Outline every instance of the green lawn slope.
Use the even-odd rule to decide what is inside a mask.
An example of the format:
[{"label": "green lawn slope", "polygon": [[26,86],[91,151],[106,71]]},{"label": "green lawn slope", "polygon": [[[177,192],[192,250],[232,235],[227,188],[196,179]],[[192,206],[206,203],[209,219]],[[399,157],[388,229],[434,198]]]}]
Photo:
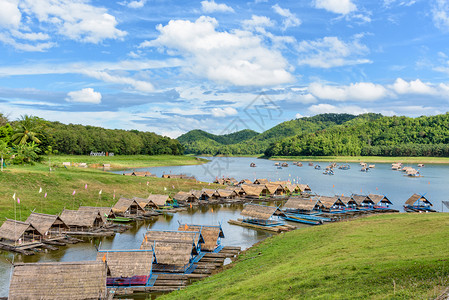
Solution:
[{"label": "green lawn slope", "polygon": [[433,214],[404,214],[380,215],[304,229],[294,231],[269,238],[244,253],[223,272],[193,284],[184,290],[165,295],[162,299],[428,299],[437,297],[444,288],[449,285],[449,214],[443,213]]}]

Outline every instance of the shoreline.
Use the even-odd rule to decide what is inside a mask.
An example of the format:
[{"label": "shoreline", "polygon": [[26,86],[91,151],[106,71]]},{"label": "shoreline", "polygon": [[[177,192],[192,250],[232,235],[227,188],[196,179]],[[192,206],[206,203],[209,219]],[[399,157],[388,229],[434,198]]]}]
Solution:
[{"label": "shoreline", "polygon": [[301,161],[338,162],[344,162],[346,163],[350,162],[355,163],[361,162],[372,163],[394,163],[399,162],[407,164],[413,163],[414,164],[422,163],[425,164],[449,164],[449,157],[394,157],[360,156],[353,156],[355,157],[347,156],[290,156],[292,157],[284,156],[273,156],[265,159],[272,160]]}]

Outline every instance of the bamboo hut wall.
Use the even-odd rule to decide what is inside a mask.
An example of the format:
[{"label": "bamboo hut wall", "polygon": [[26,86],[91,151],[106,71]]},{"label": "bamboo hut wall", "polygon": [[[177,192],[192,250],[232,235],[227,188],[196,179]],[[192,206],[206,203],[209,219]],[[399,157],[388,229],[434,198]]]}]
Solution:
[{"label": "bamboo hut wall", "polygon": [[176,266],[182,268],[188,264],[189,264],[192,256],[192,248],[193,246],[191,242],[173,241],[155,241],[150,244],[142,244],[140,249],[153,249],[156,257],[157,264]]}]

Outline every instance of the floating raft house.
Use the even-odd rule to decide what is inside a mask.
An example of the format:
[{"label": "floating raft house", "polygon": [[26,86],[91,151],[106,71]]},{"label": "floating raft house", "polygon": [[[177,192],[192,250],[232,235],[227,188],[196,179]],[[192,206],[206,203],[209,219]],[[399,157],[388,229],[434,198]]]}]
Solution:
[{"label": "floating raft house", "polygon": [[389,205],[393,205],[393,203],[384,195],[373,194],[369,194],[368,197],[373,201],[376,206],[381,206],[388,207]]},{"label": "floating raft house", "polygon": [[136,200],[132,199],[125,198],[121,197],[113,207],[112,210],[115,214],[128,217],[138,216],[144,214],[145,212],[144,208],[142,208]]},{"label": "floating raft house", "polygon": [[0,243],[7,245],[21,246],[37,244],[39,245],[43,238],[43,234],[32,225],[28,223],[9,219],[7,219],[0,228]]},{"label": "floating raft house", "polygon": [[173,200],[175,200],[179,202],[187,202],[189,203],[197,201],[198,199],[195,195],[190,192],[185,192],[181,191],[179,192],[173,196]]},{"label": "floating raft house", "polygon": [[344,203],[347,208],[351,209],[355,209],[357,207],[357,203],[352,197],[346,196],[339,196],[339,199]]},{"label": "floating raft house", "polygon": [[149,200],[157,206],[157,208],[161,208],[167,205],[170,201],[170,197],[167,195],[155,194],[151,194],[150,196],[149,194],[148,200]]},{"label": "floating raft house", "polygon": [[12,273],[9,291],[9,300],[24,299],[34,300],[49,299],[57,300],[62,299],[107,299],[106,278],[106,267],[105,263],[96,261],[86,261],[82,262],[59,262],[29,263],[15,264]]},{"label": "floating raft house", "polygon": [[234,198],[238,197],[238,193],[234,190],[236,189],[230,190],[232,189],[218,189],[217,192],[218,193],[220,198],[229,199],[236,199]]},{"label": "floating raft house", "polygon": [[371,198],[366,195],[362,195],[354,194],[350,197],[357,203],[357,207],[367,207],[374,206],[375,204]]},{"label": "floating raft house", "polygon": [[305,212],[318,211],[322,209],[323,207],[322,203],[316,198],[315,197],[305,198],[298,196],[291,196],[284,205],[283,207],[284,211],[289,212]]},{"label": "floating raft house", "polygon": [[32,212],[28,218],[27,217],[26,223],[29,223],[41,233],[42,233],[44,239],[50,239],[63,236],[63,232],[70,230],[69,228],[59,216]]},{"label": "floating raft house", "polygon": [[155,257],[152,249],[137,249],[135,250],[99,250],[96,258],[98,262],[105,262],[108,269],[107,280],[107,286],[115,287],[140,286],[147,286],[151,284],[150,282],[152,275],[152,268]]},{"label": "floating raft house", "polygon": [[417,194],[415,193],[405,202],[404,209],[407,212],[434,212],[436,211],[430,208],[434,205],[423,195]]},{"label": "floating raft house", "polygon": [[69,227],[69,232],[78,232],[76,231],[86,232],[94,230],[99,228],[104,225],[103,219],[98,211],[94,210],[79,210],[77,211],[64,209],[60,216],[61,220]]},{"label": "floating raft house", "polygon": [[247,204],[241,213],[241,215],[245,217],[244,219],[232,220],[227,221],[229,224],[236,225],[258,229],[266,230],[276,232],[284,231],[288,231],[296,228],[296,227],[284,224],[282,221],[274,220],[272,218],[275,214],[280,215],[286,215],[277,207],[269,206],[253,204]]},{"label": "floating raft house", "polygon": [[327,211],[328,210],[338,209],[346,206],[338,197],[334,196],[334,197],[325,196],[321,196],[320,195],[319,200]]},{"label": "floating raft house", "polygon": [[224,234],[221,226],[219,225],[215,226],[211,225],[207,225],[185,224],[180,224],[178,230],[200,232],[204,242],[201,246],[201,251],[214,252],[220,249],[221,242],[221,238],[224,238]]},{"label": "floating raft house", "polygon": [[114,212],[113,212],[111,207],[98,207],[84,206],[80,206],[78,210],[81,211],[98,211],[104,223],[106,223],[108,218],[112,219],[117,217],[116,216]]},{"label": "floating raft house", "polygon": [[142,243],[143,248],[146,249],[150,248],[153,242],[156,241],[184,242],[191,243],[193,248],[192,249],[192,255],[196,255],[201,251],[204,240],[203,236],[199,230],[184,230],[180,229],[177,231],[170,231],[168,230],[164,231],[160,231],[152,230],[147,232]]}]

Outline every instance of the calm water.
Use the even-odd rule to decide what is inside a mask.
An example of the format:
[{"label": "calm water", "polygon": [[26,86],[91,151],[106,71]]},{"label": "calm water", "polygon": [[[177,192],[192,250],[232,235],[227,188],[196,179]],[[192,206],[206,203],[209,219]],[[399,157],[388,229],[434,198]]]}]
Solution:
[{"label": "calm water", "polygon": [[[313,192],[323,195],[362,193],[366,194],[371,193],[385,194],[394,204],[394,208],[401,210],[404,203],[413,193],[422,193],[432,202],[437,210],[441,210],[441,200],[447,200],[449,193],[448,179],[449,175],[449,167],[442,165],[427,165],[419,170],[423,177],[417,178],[404,177],[402,171],[391,171],[391,164],[376,164],[376,168],[366,173],[360,171],[360,164],[350,162],[351,170],[342,170],[336,169],[334,176],[323,175],[321,171],[308,166],[307,162],[303,162],[303,167],[294,166],[289,162],[290,166],[282,169],[277,169],[274,165],[275,161],[251,158],[234,158],[212,158],[208,164],[194,166],[162,167],[143,169],[160,176],[164,173],[177,174],[181,173],[195,176],[198,180],[211,182],[217,177],[229,176],[238,179],[246,179],[267,178],[273,180],[286,180],[309,184]],[[271,235],[262,231],[257,231],[227,224],[227,220],[239,218],[243,205],[218,205],[206,207],[194,208],[187,211],[159,216],[157,220],[140,222],[134,224],[132,229],[122,234],[117,234],[113,237],[88,239],[87,242],[60,248],[60,250],[24,257],[5,252],[0,255],[0,297],[7,297],[11,270],[10,261],[36,262],[41,261],[67,261],[96,260],[96,246],[102,249],[122,249],[139,248],[147,229],[168,230],[176,230],[179,222],[203,224],[222,224],[225,236],[221,243],[228,246],[241,246],[243,250]],[[255,162],[257,167],[253,168],[249,167],[251,162]],[[323,168],[329,163],[319,163]],[[410,165],[416,169],[417,165]]]}]

